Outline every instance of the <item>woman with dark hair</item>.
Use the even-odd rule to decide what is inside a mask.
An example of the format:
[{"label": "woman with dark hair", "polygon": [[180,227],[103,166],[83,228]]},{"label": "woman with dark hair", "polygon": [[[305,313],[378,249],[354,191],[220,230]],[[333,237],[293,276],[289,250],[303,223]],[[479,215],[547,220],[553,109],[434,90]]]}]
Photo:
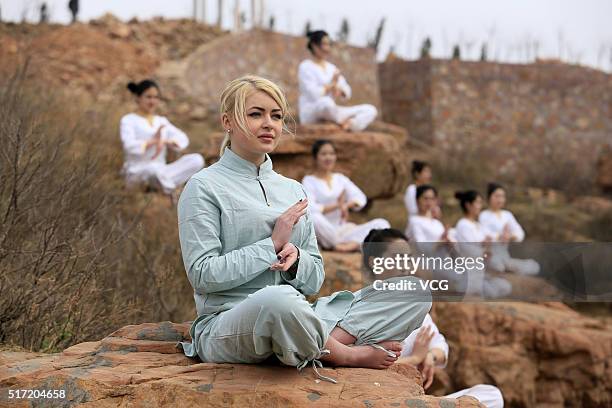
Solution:
[{"label": "woman with dark hair", "polygon": [[466,191],[460,191],[455,193],[455,197],[459,202],[464,215],[457,223],[455,228],[457,241],[462,242],[491,242],[491,237],[487,236],[484,230],[481,226],[478,220],[483,203],[482,196],[476,190],[468,190]]},{"label": "woman with dark hair", "polygon": [[352,106],[338,106],[338,101],[351,99],[351,88],[336,66],[327,60],[331,52],[332,47],[329,35],[323,30],[308,32],[308,48],[312,55],[312,59],[307,59],[301,62],[298,69],[299,93],[299,114],[300,122],[304,124],[310,124],[325,120],[331,121],[340,125],[344,130],[357,131],[365,129],[377,116],[377,110],[373,105],[367,104]]},{"label": "woman with dark hair", "polygon": [[416,243],[423,242],[449,242],[451,241],[448,235],[448,230],[439,219],[433,217],[433,209],[438,206],[438,196],[435,187],[428,185],[421,185],[416,188],[415,194],[418,210],[416,214],[410,216],[406,230],[406,234],[410,240]]},{"label": "woman with dark hair", "polygon": [[342,252],[351,252],[358,251],[363,240],[370,230],[378,228],[389,228],[390,224],[386,220],[379,218],[360,225],[348,222],[349,211],[359,211],[367,204],[367,197],[349,178],[342,174],[333,171],[336,163],[336,149],[330,140],[318,140],[313,144],[312,153],[315,163],[315,169],[314,174],[304,176],[302,183],[309,199],[316,233],[319,244],[324,248]]},{"label": "woman with dark hair", "polygon": [[[411,174],[414,182],[408,186],[404,196],[404,202],[408,212],[408,216],[418,215],[419,211],[417,203],[416,192],[417,187],[421,185],[430,184],[432,177],[432,173],[430,165],[424,161],[414,160],[412,163]],[[429,210],[433,210],[433,206],[432,208]]]},{"label": "woman with dark hair", "polygon": [[509,254],[508,243],[513,242],[520,242],[524,240],[525,232],[512,213],[504,208],[506,203],[506,191],[502,185],[495,183],[489,183],[487,187],[488,209],[482,211],[479,216],[479,222],[491,237],[494,244],[492,248],[493,252],[491,260],[491,267],[500,272],[508,271],[523,275],[535,275],[539,273],[539,264],[535,261],[530,259],[524,260],[513,258]]},{"label": "woman with dark hair", "polygon": [[[478,221],[480,213],[482,209],[483,201],[482,196],[476,190],[468,190],[456,192],[455,197],[459,202],[464,215],[456,224],[454,236],[458,243],[457,247],[460,254],[465,257],[469,257],[473,258],[482,257],[486,259],[487,268],[490,269],[491,251],[491,245],[492,239]],[[494,297],[501,297],[510,294],[512,290],[511,284],[506,279],[494,277],[490,278],[484,275],[484,270],[471,269],[468,273],[468,287],[465,291],[471,294],[479,294]]]},{"label": "woman with dark hair", "polygon": [[136,112],[127,114],[120,120],[120,135],[123,146],[125,161],[122,172],[125,177],[128,186],[144,183],[160,189],[166,194],[174,198],[175,191],[194,174],[204,166],[204,158],[199,154],[187,154],[168,164],[166,160],[167,150],[181,151],[188,146],[189,140],[186,134],[171,124],[166,117],[155,114],[160,100],[160,88],[154,81],[146,79],[138,83],[131,82],[126,86],[134,96],[137,107]]}]

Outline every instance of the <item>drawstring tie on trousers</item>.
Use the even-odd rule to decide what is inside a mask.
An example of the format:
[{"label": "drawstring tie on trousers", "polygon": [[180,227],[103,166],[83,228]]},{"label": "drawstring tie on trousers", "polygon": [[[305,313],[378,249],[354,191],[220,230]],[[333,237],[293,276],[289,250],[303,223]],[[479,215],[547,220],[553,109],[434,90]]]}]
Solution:
[{"label": "drawstring tie on trousers", "polygon": [[321,374],[318,370],[318,368],[323,368],[323,365],[319,359],[323,356],[331,354],[330,350],[326,349],[322,349],[317,357],[311,360],[306,359],[296,366],[299,372],[304,368],[312,361],[312,366],[313,370],[319,379],[327,381],[332,383],[337,384],[337,380],[327,376]]}]

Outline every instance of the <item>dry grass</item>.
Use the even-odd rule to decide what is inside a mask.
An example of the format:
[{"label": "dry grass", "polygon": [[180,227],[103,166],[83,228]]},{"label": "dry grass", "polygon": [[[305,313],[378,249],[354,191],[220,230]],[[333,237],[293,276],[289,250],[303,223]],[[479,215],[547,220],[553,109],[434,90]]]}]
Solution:
[{"label": "dry grass", "polygon": [[179,254],[175,210],[165,203],[155,203],[157,197],[125,191],[119,175],[122,159],[116,130],[118,114],[112,107],[95,106],[95,111],[87,109],[84,101],[52,92],[44,86],[24,82],[18,75],[0,86],[0,190],[0,314],[0,343],[7,343],[38,351],[56,351],[82,341],[97,339],[123,325],[148,320],[185,320],[192,317],[193,302]]}]

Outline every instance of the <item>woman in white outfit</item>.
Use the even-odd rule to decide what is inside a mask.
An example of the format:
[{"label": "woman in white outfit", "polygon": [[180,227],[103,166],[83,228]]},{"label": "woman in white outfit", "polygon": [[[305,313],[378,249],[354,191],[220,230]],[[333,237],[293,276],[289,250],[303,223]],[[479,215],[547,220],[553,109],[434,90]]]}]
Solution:
[{"label": "woman in white outfit", "polygon": [[[424,389],[428,389],[433,382],[435,368],[446,368],[450,347],[429,314],[427,314],[420,328],[413,330],[410,334],[402,343],[402,351],[397,363],[402,364],[409,364],[418,368],[422,375],[424,382]],[[406,245],[407,239],[400,231],[393,229],[372,230],[363,242],[363,263],[364,269],[372,273],[371,279],[380,279],[389,275],[376,275],[373,271],[374,259],[379,258],[393,258],[398,254],[408,253],[410,249]],[[457,398],[466,395],[472,396],[488,408],[503,408],[503,398],[499,388],[489,385],[479,384],[444,397]],[[394,271],[389,271],[393,275]]]},{"label": "woman in white outfit", "polygon": [[[418,367],[421,371],[424,378],[424,388],[427,389],[432,384],[436,367],[439,368],[445,368],[448,360],[449,348],[448,344],[429,314],[427,314],[420,329],[414,330],[402,343],[402,352],[398,363],[407,363]],[[470,396],[475,398],[487,408],[503,408],[504,404],[502,393],[497,387],[491,385],[479,384],[475,386],[444,396],[448,398],[458,398],[462,396]]]},{"label": "woman in white outfit", "polygon": [[359,211],[366,205],[367,199],[364,193],[345,175],[333,171],[336,163],[336,153],[335,148],[329,140],[318,140],[313,145],[312,152],[316,165],[314,174],[305,176],[302,183],[309,200],[317,239],[320,245],[324,248],[344,252],[358,251],[362,242],[371,229],[390,228],[388,221],[380,218],[358,225],[348,222],[349,211]]},{"label": "woman in white outfit", "polygon": [[[478,221],[483,204],[482,196],[476,190],[468,190],[461,192],[456,192],[455,197],[459,202],[464,215],[457,223],[455,227],[454,237],[457,242],[458,251],[461,256],[473,258],[484,257],[486,261],[487,268],[490,268],[491,254],[490,248],[492,239]],[[506,280],[502,278],[492,277],[485,277],[484,271],[477,269],[472,269],[468,271],[468,286],[466,290],[467,294],[475,294],[494,298],[506,296],[512,292],[512,285]]]},{"label": "woman in white outfit", "polygon": [[404,201],[408,214],[409,219],[412,215],[417,215],[419,211],[418,208],[416,194],[417,187],[421,185],[427,185],[431,182],[432,176],[431,168],[427,162],[417,160],[413,160],[412,165],[411,174],[413,178],[414,182],[408,186],[404,196]]},{"label": "woman in white outfit", "polygon": [[154,114],[159,104],[160,92],[158,85],[154,81],[144,80],[138,83],[130,82],[127,87],[135,96],[137,107],[136,112],[127,114],[120,120],[120,135],[123,146],[125,161],[122,172],[129,187],[139,184],[146,184],[155,188],[159,188],[163,193],[173,196],[176,190],[194,174],[204,167],[204,158],[199,154],[187,154],[172,163],[166,163],[167,150],[181,151],[188,146],[189,140],[185,133],[170,123],[166,117]]},{"label": "woman in white outfit", "polygon": [[318,30],[307,34],[309,39],[308,48],[312,54],[313,58],[302,61],[298,69],[299,93],[299,116],[301,124],[312,124],[325,120],[335,122],[345,130],[360,131],[366,128],[377,116],[377,110],[373,105],[365,104],[350,106],[339,106],[337,101],[345,101],[351,98],[351,88],[336,66],[327,60],[331,51],[331,41],[326,31]]},{"label": "woman in white outfit", "polygon": [[443,225],[441,221],[433,216],[434,209],[438,206],[438,199],[437,190],[432,186],[425,184],[418,186],[415,190],[415,201],[417,204],[417,212],[410,216],[406,229],[406,235],[412,242],[419,243],[444,242],[448,242],[452,241],[449,236],[449,230]]},{"label": "woman in white outfit", "polygon": [[479,217],[479,221],[483,228],[493,241],[492,248],[491,268],[500,272],[512,272],[523,275],[535,275],[539,273],[540,266],[536,261],[529,259],[517,259],[510,256],[508,247],[508,243],[513,242],[522,242],[525,236],[525,232],[512,213],[504,208],[506,204],[506,194],[505,190],[501,185],[494,183],[490,183],[487,188],[488,204],[488,208],[480,213]]}]

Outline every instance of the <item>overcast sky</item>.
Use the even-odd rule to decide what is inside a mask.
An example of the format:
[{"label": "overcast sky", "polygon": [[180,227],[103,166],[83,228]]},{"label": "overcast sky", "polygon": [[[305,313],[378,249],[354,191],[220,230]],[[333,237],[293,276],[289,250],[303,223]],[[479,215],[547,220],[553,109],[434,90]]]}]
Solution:
[{"label": "overcast sky", "polygon": [[[342,19],[347,17],[350,27],[349,43],[361,46],[373,35],[380,20],[385,17],[386,23],[378,58],[383,58],[392,46],[398,55],[409,58],[415,58],[425,37],[430,36],[433,44],[432,53],[434,57],[450,57],[454,44],[461,44],[462,59],[478,59],[482,42],[488,42],[488,58],[501,61],[524,62],[532,59],[536,53],[543,58],[561,58],[566,61],[591,65],[612,73],[612,0],[367,0],[264,0],[266,25],[271,15],[275,16],[275,28],[279,31],[299,35],[303,33],[306,22],[310,20],[312,28],[324,28],[334,37],[339,29]],[[109,12],[125,20],[135,17],[143,20],[157,15],[168,18],[189,17],[193,12],[193,0],[80,0],[80,20],[88,20]],[[2,20],[20,21],[25,9],[28,20],[35,20],[42,0],[0,0]],[[66,24],[70,19],[66,0],[47,0],[52,21]],[[249,19],[251,0],[224,0],[224,28],[231,28],[233,23],[232,11],[237,1]],[[206,16],[209,23],[217,20],[217,0],[206,0]]]}]

